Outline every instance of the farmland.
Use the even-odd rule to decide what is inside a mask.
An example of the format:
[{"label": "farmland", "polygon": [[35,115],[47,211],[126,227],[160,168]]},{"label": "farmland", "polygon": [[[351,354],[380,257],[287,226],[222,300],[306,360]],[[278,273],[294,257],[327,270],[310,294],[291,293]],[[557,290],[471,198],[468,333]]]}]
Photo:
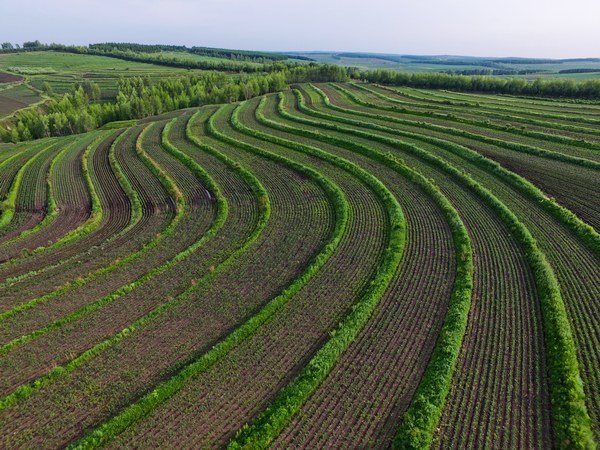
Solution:
[{"label": "farmland", "polygon": [[[242,101],[191,107],[84,133],[0,145],[0,448],[441,448],[593,448],[600,439],[600,110],[599,102],[434,90],[354,82],[302,82]],[[114,90],[118,78],[153,66],[97,56],[40,52],[28,59],[22,54],[0,55],[0,69],[37,66],[38,73],[21,71],[31,89],[17,79],[1,93],[25,106],[43,100],[35,89],[46,79],[58,93],[75,79],[94,78]],[[177,68],[153,67],[155,77],[170,76]]]},{"label": "farmland", "polygon": [[43,82],[47,82],[56,93],[63,93],[68,91],[74,82],[80,82],[86,80],[97,82],[107,97],[113,95],[116,91],[117,82],[121,77],[142,76],[149,76],[155,79],[186,73],[188,69],[178,69],[161,67],[152,64],[124,61],[103,56],[70,54],[62,52],[47,51],[45,52],[0,54],[0,71],[13,73],[25,77],[34,88],[42,89]]}]

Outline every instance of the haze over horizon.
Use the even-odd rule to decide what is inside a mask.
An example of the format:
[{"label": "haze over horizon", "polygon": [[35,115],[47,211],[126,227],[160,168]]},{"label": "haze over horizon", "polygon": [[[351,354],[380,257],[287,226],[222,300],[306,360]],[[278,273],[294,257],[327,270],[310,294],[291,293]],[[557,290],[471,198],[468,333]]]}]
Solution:
[{"label": "haze over horizon", "polygon": [[389,0],[379,0],[367,3],[356,0],[348,0],[342,5],[331,0],[307,0],[300,6],[275,0],[200,2],[189,0],[55,0],[51,2],[30,0],[25,17],[22,5],[15,2],[1,2],[0,7],[0,41],[18,43],[34,40],[79,45],[101,42],[131,42],[153,44],[169,44],[272,51],[348,51],[382,53],[503,57],[573,58],[600,57],[600,28],[596,25],[600,14],[600,2],[592,0],[573,0],[567,4],[561,0],[508,0],[501,2],[425,0],[416,4],[403,4]]}]

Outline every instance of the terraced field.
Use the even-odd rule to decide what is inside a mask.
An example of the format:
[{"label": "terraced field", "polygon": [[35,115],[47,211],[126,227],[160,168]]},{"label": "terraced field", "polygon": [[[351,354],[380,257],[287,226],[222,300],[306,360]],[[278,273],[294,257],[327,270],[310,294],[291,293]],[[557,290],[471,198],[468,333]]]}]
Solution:
[{"label": "terraced field", "polygon": [[286,91],[228,105],[211,105],[145,120],[128,128],[0,146],[0,448],[457,448],[593,448],[600,439],[600,109],[592,104],[353,84],[300,84]]}]

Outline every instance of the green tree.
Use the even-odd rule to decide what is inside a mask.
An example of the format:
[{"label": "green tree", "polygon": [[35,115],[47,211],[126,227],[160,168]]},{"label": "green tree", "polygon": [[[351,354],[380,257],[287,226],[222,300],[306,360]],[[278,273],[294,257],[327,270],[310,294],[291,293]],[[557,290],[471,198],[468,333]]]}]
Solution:
[{"label": "green tree", "polygon": [[54,92],[52,86],[46,81],[44,81],[42,85],[42,90],[45,94],[50,96],[54,94]]}]

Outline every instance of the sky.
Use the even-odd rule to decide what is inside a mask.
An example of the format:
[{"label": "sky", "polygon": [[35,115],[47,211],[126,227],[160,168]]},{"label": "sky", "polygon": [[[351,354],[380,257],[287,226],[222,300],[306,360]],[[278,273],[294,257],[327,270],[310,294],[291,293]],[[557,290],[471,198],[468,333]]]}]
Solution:
[{"label": "sky", "polygon": [[285,51],[353,51],[403,54],[542,57],[553,58],[600,57],[600,0],[337,0],[29,0],[25,4],[12,0],[0,0],[0,42],[21,43],[28,40],[79,45],[100,42],[125,42],[177,44],[239,49]]}]

